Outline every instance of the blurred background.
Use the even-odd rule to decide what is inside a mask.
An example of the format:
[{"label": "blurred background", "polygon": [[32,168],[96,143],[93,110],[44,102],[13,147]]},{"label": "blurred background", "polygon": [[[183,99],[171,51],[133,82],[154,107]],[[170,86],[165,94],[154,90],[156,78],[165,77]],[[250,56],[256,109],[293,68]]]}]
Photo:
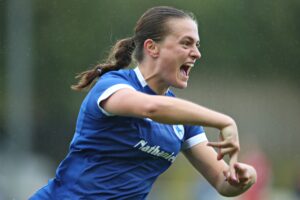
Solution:
[{"label": "blurred background", "polygon": [[[237,121],[240,133],[241,149],[240,160],[255,165],[259,174],[258,182],[254,188],[237,199],[300,199],[300,150],[299,146],[300,138],[299,126],[300,122],[300,6],[300,0],[283,1],[279,0],[228,1],[212,0],[192,1],[166,0],[91,0],[87,1],[77,0],[53,1],[41,0],[0,0],[0,199],[26,199],[34,192],[54,176],[56,168],[66,154],[74,131],[77,115],[81,102],[86,94],[70,91],[70,85],[75,83],[74,77],[77,73],[87,69],[105,58],[111,46],[118,40],[132,35],[135,23],[145,10],[153,6],[168,5],[193,12],[198,19],[202,58],[193,69],[188,88],[182,91],[174,90],[178,96],[230,115]],[[156,200],[173,199],[189,199],[193,200],[208,199],[222,199],[192,167],[181,154],[171,168],[158,179],[148,199]],[[217,130],[206,128],[207,135],[210,140],[217,140],[218,134]]]}]

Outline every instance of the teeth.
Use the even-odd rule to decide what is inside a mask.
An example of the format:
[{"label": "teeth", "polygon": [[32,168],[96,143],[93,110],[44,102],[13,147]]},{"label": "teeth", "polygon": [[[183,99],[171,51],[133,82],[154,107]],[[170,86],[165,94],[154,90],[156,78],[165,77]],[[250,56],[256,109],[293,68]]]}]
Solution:
[{"label": "teeth", "polygon": [[193,67],[195,65],[191,63],[187,63],[189,64],[185,64],[186,66]]}]

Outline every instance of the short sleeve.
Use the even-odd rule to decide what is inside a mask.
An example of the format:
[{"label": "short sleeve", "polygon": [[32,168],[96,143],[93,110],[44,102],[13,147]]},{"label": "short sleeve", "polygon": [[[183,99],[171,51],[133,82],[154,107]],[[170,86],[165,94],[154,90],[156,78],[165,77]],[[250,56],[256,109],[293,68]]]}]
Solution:
[{"label": "short sleeve", "polygon": [[185,132],[183,140],[182,150],[190,148],[197,144],[201,143],[202,142],[207,141],[207,138],[203,127],[201,126],[193,126],[185,125],[184,128],[185,128]]},{"label": "short sleeve", "polygon": [[107,74],[109,75],[104,75],[97,83],[94,88],[95,90],[95,96],[97,96],[96,100],[97,102],[98,107],[101,111],[101,112],[107,116],[111,116],[114,115],[104,110],[100,105],[101,101],[105,100],[117,91],[124,88],[127,88],[135,90],[135,89],[131,84],[126,78],[121,76],[117,74]]}]

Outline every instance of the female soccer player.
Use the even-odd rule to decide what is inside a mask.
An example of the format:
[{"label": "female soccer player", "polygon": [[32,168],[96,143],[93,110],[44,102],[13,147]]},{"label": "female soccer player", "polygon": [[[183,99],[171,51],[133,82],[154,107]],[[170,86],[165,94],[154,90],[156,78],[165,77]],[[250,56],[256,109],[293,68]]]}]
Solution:
[{"label": "female soccer player", "polygon": [[[117,42],[108,58],[106,63],[97,65],[94,69],[83,72],[79,75],[80,80],[78,84],[71,87],[76,90],[81,90],[89,87],[96,82],[87,95],[82,104],[77,121],[76,129],[68,154],[58,167],[55,178],[31,197],[31,200],[44,199],[73,199],[145,199],[157,177],[167,169],[174,161],[178,153],[182,151],[195,168],[203,175],[220,194],[227,196],[236,196],[247,190],[256,180],[255,168],[236,161],[239,149],[238,133],[235,121],[230,117],[191,102],[176,98],[169,87],[186,88],[190,70],[201,56],[198,49],[199,41],[197,22],[192,14],[170,7],[155,7],[146,11],[137,22],[133,36]],[[202,126],[214,127],[220,130],[222,141],[218,142],[208,142]],[[133,56],[137,64],[136,69],[123,69],[130,65]],[[230,157],[229,165],[222,159],[227,153]],[[220,148],[219,154],[214,151],[213,147]]]}]

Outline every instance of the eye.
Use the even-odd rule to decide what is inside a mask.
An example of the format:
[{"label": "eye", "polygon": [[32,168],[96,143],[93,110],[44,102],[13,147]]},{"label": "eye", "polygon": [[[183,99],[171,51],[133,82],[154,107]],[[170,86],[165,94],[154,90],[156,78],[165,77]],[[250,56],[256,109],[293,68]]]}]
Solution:
[{"label": "eye", "polygon": [[191,42],[187,41],[182,41],[181,43],[184,48],[188,48],[191,44]]}]

